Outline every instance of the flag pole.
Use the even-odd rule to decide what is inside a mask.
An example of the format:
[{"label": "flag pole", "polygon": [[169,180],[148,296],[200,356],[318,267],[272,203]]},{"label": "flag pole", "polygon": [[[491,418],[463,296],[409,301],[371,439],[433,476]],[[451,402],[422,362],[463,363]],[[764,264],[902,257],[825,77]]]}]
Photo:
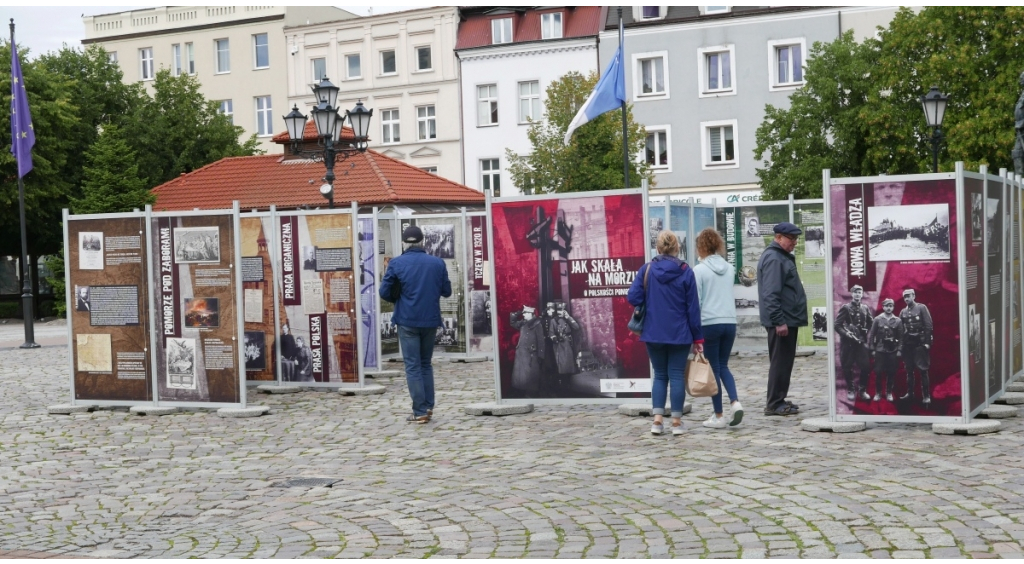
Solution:
[{"label": "flag pole", "polygon": [[[24,349],[31,348],[38,348],[41,346],[34,342],[34,324],[33,297],[31,287],[28,257],[25,209],[24,187],[22,175],[19,169],[18,179],[19,195],[21,242],[21,250],[22,298],[25,341],[20,347]],[[13,18],[10,18],[10,24],[12,59],[16,57],[15,36],[15,26]],[[17,87],[13,81],[14,69],[12,65],[12,95]],[[12,139],[12,149],[15,145],[16,140]]]},{"label": "flag pole", "polygon": [[[628,145],[627,112],[626,101],[623,99],[621,108],[622,110],[622,134],[623,156],[624,178],[624,188],[629,189],[629,168]],[[623,74],[624,72],[625,64],[624,60],[625,56],[624,49],[624,27],[622,15],[622,6],[617,7],[619,22],[619,52],[622,59],[620,64]]]}]

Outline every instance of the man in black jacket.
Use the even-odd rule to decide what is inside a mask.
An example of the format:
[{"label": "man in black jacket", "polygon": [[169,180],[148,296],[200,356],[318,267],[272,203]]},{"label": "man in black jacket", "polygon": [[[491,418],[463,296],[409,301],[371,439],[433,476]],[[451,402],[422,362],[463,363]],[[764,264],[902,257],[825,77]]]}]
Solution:
[{"label": "man in black jacket", "polygon": [[786,400],[796,353],[798,328],[808,325],[806,296],[798,274],[793,250],[802,231],[792,223],[782,222],[774,227],[775,239],[763,252],[758,263],[757,278],[760,320],[767,331],[770,364],[765,415],[791,415],[798,413],[798,406]]}]

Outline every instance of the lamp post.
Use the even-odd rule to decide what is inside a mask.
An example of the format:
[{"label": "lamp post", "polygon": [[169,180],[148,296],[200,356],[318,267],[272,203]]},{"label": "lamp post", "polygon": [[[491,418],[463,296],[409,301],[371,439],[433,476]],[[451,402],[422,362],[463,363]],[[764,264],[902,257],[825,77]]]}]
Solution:
[{"label": "lamp post", "polygon": [[920,98],[926,119],[927,125],[932,128],[932,135],[930,140],[933,156],[933,172],[938,173],[938,159],[939,147],[943,139],[941,128],[947,104],[948,95],[941,93],[937,86],[932,86],[928,93]]},{"label": "lamp post", "polygon": [[[320,192],[328,201],[329,208],[334,208],[333,185],[335,179],[334,166],[338,157],[344,160],[355,154],[365,152],[368,146],[368,134],[373,110],[365,108],[360,100],[352,110],[346,110],[344,116],[339,115],[336,105],[340,89],[324,77],[319,83],[311,86],[317,103],[311,112],[317,130],[318,144],[323,150],[308,151],[300,148],[307,117],[299,112],[296,104],[284,118],[291,143],[292,154],[314,159],[322,159],[326,167],[325,182],[320,188]],[[351,124],[355,138],[353,146],[344,146],[340,145],[344,123],[346,119]]]}]

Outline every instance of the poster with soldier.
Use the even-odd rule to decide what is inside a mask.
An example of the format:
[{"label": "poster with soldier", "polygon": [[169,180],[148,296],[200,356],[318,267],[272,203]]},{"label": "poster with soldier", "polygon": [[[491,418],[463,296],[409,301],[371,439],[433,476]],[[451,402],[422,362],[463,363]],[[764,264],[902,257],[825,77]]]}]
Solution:
[{"label": "poster with soldier", "polygon": [[855,420],[859,417],[898,421],[902,417],[914,417],[919,421],[962,416],[959,284],[958,264],[961,250],[957,248],[957,192],[955,179],[906,181],[880,179],[876,182],[846,184],[837,181],[829,187],[828,205],[832,277],[831,300],[828,323],[834,348],[831,358],[837,419]]},{"label": "poster with soldier", "polygon": [[625,296],[639,267],[644,264],[651,224],[645,222],[643,192],[633,189],[600,196],[577,194],[548,198],[513,198],[492,200],[489,237],[493,244],[494,300],[496,369],[500,400],[548,399],[581,402],[620,402],[626,398],[650,397],[650,369],[645,347],[625,326],[633,310]]}]

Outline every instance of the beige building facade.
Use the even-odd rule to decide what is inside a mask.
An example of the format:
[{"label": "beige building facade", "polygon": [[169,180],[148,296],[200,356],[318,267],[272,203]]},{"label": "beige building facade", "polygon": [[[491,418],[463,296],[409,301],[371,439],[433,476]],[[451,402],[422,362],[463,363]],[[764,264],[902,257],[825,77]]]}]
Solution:
[{"label": "beige building facade", "polygon": [[286,46],[284,28],[302,24],[356,18],[355,14],[331,7],[252,6],[166,6],[84,17],[85,37],[83,44],[100,44],[120,66],[126,83],[142,82],[151,88],[156,72],[162,69],[170,69],[173,74],[190,74],[197,77],[204,97],[218,102],[222,113],[230,114],[234,123],[245,129],[245,137],[256,133],[261,148],[269,153],[280,153],[283,148],[270,140],[285,127],[282,118],[289,111],[287,71],[290,56]]},{"label": "beige building facade", "polygon": [[340,89],[338,105],[342,112],[353,107],[360,100],[373,111],[369,146],[388,156],[462,184],[460,105],[457,62],[454,51],[459,18],[456,7],[435,7],[404,11],[320,24],[299,25],[285,28],[288,55],[287,66],[287,111],[295,104],[303,114],[309,115],[315,101],[310,86],[325,76]]}]

